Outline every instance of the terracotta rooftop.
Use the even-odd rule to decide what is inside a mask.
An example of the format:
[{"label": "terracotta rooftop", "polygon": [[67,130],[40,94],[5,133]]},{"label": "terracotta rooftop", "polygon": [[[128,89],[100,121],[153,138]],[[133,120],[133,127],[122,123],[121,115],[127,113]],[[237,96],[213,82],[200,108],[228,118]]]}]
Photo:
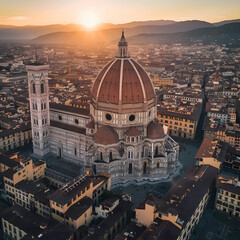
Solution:
[{"label": "terracotta rooftop", "polygon": [[103,126],[98,129],[94,136],[94,141],[97,143],[105,145],[112,144],[119,142],[119,137],[118,135],[112,127],[108,126]]},{"label": "terracotta rooftop", "polygon": [[86,134],[86,129],[84,128],[79,127],[67,124],[64,123],[51,120],[50,122],[50,126],[59,128],[69,131],[76,132],[82,134]]},{"label": "terracotta rooftop", "polygon": [[99,102],[103,102],[115,104],[127,104],[142,103],[146,100],[154,99],[155,93],[153,85],[150,78],[142,67],[134,60],[130,58],[122,59],[115,59],[106,65],[99,74],[94,83],[92,89],[92,97]]},{"label": "terracotta rooftop", "polygon": [[90,112],[89,114],[89,109],[85,109],[76,107],[74,107],[62,104],[53,103],[49,103],[50,111],[54,110],[56,111],[67,112],[77,114],[88,116],[89,116]]},{"label": "terracotta rooftop", "polygon": [[125,133],[126,136],[141,136],[142,135],[142,131],[136,128],[136,127],[132,127],[128,129]]},{"label": "terracotta rooftop", "polygon": [[196,155],[196,158],[204,158],[213,157],[213,154],[218,143],[218,140],[215,140],[211,138],[204,138],[204,139]]},{"label": "terracotta rooftop", "polygon": [[148,125],[147,130],[147,137],[152,139],[156,139],[163,138],[165,134],[164,133],[163,125],[159,123],[152,122]]}]

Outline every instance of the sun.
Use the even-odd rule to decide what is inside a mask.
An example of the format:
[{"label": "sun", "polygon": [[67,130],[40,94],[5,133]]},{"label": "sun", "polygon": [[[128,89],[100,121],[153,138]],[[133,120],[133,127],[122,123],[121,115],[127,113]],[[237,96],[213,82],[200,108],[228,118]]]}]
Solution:
[{"label": "sun", "polygon": [[92,28],[96,27],[99,23],[99,20],[97,15],[95,14],[97,13],[92,12],[88,11],[90,12],[86,12],[82,15],[81,24],[82,24],[87,28]]}]

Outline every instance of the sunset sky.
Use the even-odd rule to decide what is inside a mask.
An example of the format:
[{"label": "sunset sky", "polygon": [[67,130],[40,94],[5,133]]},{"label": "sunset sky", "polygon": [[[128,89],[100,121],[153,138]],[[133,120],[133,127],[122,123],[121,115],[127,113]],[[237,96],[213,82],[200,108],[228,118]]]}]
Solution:
[{"label": "sunset sky", "polygon": [[132,21],[145,20],[167,19],[180,21],[185,20],[190,20],[194,19],[203,20],[214,22],[230,19],[240,18],[240,0],[153,0],[38,0],[0,0],[0,24],[9,25],[42,25],[59,23],[62,24],[75,23],[79,24],[92,25],[100,23],[123,23]]}]

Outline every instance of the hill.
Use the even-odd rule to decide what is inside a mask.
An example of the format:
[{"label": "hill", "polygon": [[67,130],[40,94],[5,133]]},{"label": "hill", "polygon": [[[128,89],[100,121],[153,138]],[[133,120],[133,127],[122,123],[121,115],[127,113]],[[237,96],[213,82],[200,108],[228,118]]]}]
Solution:
[{"label": "hill", "polygon": [[[31,43],[44,44],[87,44],[103,42],[109,42],[118,40],[122,28],[113,28],[109,29],[105,29],[96,31],[81,31],[67,32],[69,33],[63,32],[59,32],[47,34],[36,38],[31,41]],[[178,22],[170,24],[164,25],[143,25],[125,29],[126,35],[129,39],[129,37],[141,34],[153,34],[168,33],[183,32],[188,31],[194,29],[206,27],[213,27],[213,25],[209,23],[201,21],[195,21],[190,21]]]},{"label": "hill", "polygon": [[240,46],[239,40],[240,36],[240,23],[230,23],[217,27],[210,27],[197,29],[185,32],[176,33],[170,34],[140,34],[129,38],[129,42],[133,44],[150,44],[148,43],[157,44],[172,44],[176,43],[185,44],[191,44],[197,41],[206,44],[224,44],[236,46]]}]

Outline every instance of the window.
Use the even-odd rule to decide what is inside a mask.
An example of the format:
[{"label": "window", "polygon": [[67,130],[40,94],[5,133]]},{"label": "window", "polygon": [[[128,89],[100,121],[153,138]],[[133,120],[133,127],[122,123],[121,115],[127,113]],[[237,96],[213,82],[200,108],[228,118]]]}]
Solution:
[{"label": "window", "polygon": [[113,160],[112,156],[112,152],[110,152],[109,155],[109,161],[111,162]]},{"label": "window", "polygon": [[58,118],[61,122],[62,119],[62,116],[59,115]]},{"label": "window", "polygon": [[133,158],[133,151],[128,151],[128,158]]},{"label": "window", "polygon": [[236,198],[236,195],[235,194],[231,194],[231,196],[232,198]]},{"label": "window", "polygon": [[33,94],[36,94],[36,90],[35,83],[33,83],[32,86],[33,90]]},{"label": "window", "polygon": [[131,122],[135,120],[135,114],[134,116],[133,114],[129,116],[129,121],[131,121]]},{"label": "window", "polygon": [[129,174],[132,174],[132,163],[129,163]]},{"label": "window", "polygon": [[79,124],[79,123],[78,119],[75,119],[75,124]]},{"label": "window", "polygon": [[106,120],[111,121],[112,119],[112,118],[111,114],[107,113],[109,114],[105,114],[107,115],[105,116]]},{"label": "window", "polygon": [[41,94],[45,93],[44,92],[44,85],[45,84],[41,83]]}]

